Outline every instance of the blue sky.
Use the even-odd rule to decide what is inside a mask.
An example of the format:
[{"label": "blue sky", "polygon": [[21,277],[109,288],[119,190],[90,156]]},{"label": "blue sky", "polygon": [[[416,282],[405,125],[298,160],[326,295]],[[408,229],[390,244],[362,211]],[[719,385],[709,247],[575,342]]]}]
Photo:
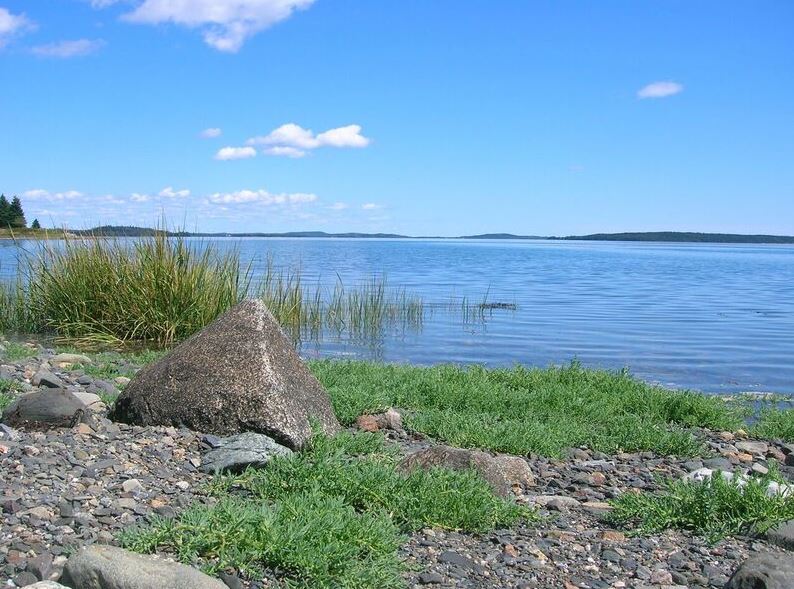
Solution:
[{"label": "blue sky", "polygon": [[455,235],[488,232],[559,235],[605,231],[680,230],[794,234],[794,3],[789,0],[753,2],[693,0],[639,1],[417,0],[0,0],[0,191],[21,196],[30,220],[37,216],[45,225],[154,224],[163,212],[171,222],[207,231],[384,231],[418,235]]}]

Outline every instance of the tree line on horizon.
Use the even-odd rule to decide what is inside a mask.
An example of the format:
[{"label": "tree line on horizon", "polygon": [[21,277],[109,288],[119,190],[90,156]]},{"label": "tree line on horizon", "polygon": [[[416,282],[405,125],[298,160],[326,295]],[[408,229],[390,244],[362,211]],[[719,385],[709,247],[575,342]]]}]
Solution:
[{"label": "tree line on horizon", "polygon": [[[21,201],[18,196],[14,196],[10,202],[4,194],[0,194],[0,229],[22,229],[27,228],[27,222]],[[40,229],[40,225],[38,219],[34,219],[31,225],[31,229]]]}]

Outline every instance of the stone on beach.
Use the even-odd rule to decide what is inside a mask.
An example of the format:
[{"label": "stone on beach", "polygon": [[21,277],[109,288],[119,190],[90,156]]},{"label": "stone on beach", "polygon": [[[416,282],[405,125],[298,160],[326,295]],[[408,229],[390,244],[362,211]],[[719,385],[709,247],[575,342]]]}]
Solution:
[{"label": "stone on beach", "polygon": [[139,425],[174,425],[219,435],[228,435],[248,431],[262,433],[293,449],[303,447],[312,437],[312,423],[316,422],[324,433],[335,434],[340,428],[327,393],[301,360],[275,319],[261,300],[246,300],[188,339],[158,361],[141,370],[126,387],[116,402],[110,418],[115,420]]},{"label": "stone on beach", "polygon": [[68,560],[60,581],[68,586],[78,589],[150,589],[157,587],[172,589],[228,589],[224,583],[188,566],[154,557],[135,554],[119,548],[103,545],[93,545],[79,551]]},{"label": "stone on beach", "polygon": [[791,589],[794,585],[794,556],[790,554],[781,555],[766,553],[760,553],[752,556],[739,566],[726,585],[726,589]]},{"label": "stone on beach", "polygon": [[532,485],[533,477],[528,464],[523,459],[516,457],[494,456],[483,451],[463,449],[442,445],[437,445],[414,453],[406,457],[399,465],[399,469],[406,473],[420,468],[425,470],[437,467],[442,467],[454,470],[474,470],[486,480],[495,494],[502,497],[507,497],[511,494],[514,485]]},{"label": "stone on beach", "polygon": [[259,467],[263,466],[273,458],[277,456],[288,456],[292,454],[291,450],[279,444],[267,436],[250,432],[244,433],[217,440],[218,446],[209,451],[202,459],[200,470],[207,473],[217,473],[223,471],[239,472],[250,466]]},{"label": "stone on beach", "polygon": [[20,427],[45,424],[56,427],[70,427],[79,422],[87,422],[88,409],[84,403],[73,394],[63,389],[44,389],[20,396],[5,409],[2,416],[3,422],[13,427]]}]

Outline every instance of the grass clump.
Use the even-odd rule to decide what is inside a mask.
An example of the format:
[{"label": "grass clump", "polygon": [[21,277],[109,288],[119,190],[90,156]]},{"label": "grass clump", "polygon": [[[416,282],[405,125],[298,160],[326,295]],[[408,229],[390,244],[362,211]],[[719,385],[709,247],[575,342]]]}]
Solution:
[{"label": "grass clump", "polygon": [[668,482],[662,492],[658,494],[627,492],[611,503],[615,509],[606,517],[614,524],[636,528],[637,533],[648,534],[657,533],[670,528],[689,531],[705,537],[713,543],[727,536],[754,534],[762,534],[777,524],[794,518],[794,495],[767,495],[767,488],[771,482],[780,482],[781,478],[774,467],[767,475],[750,477],[743,484],[737,476],[727,480],[718,470],[713,476],[702,482],[683,480]]},{"label": "grass clump", "polygon": [[3,344],[5,351],[0,353],[0,356],[4,359],[12,362],[26,359],[34,356],[38,353],[36,348],[26,345],[14,342],[10,342]]},{"label": "grass clump", "polygon": [[506,526],[532,514],[529,510],[493,496],[486,482],[471,472],[455,472],[439,469],[402,476],[395,471],[398,457],[379,435],[342,433],[333,438],[317,436],[305,452],[291,457],[273,459],[265,469],[250,469],[240,475],[218,477],[210,488],[219,501],[214,506],[196,505],[174,520],[154,518],[147,527],[130,530],[121,536],[122,545],[140,552],[152,552],[159,548],[174,552],[183,563],[201,559],[208,573],[230,568],[242,571],[252,577],[262,576],[266,570],[278,571],[285,587],[350,588],[395,588],[405,586],[401,578],[404,567],[397,553],[406,532],[427,526],[483,532],[497,526]]},{"label": "grass clump", "polygon": [[13,402],[16,397],[13,393],[17,390],[17,384],[15,381],[8,379],[0,379],[0,413],[9,405]]},{"label": "grass clump", "polygon": [[188,336],[200,329],[241,299],[248,286],[248,272],[241,267],[237,252],[221,254],[208,244],[194,244],[181,237],[168,237],[162,232],[132,241],[106,239],[66,239],[60,244],[45,243],[27,260],[26,297],[31,313],[41,321],[38,328],[77,342],[93,344],[146,340],[165,346]]},{"label": "grass clump", "polygon": [[769,408],[762,411],[759,416],[758,420],[751,429],[751,434],[757,437],[767,439],[782,440],[786,442],[794,442],[794,409],[781,410]]},{"label": "grass clump", "polygon": [[606,452],[627,451],[653,451],[663,455],[693,455],[701,452],[701,444],[686,428],[695,426],[718,430],[733,430],[741,424],[740,414],[717,399],[686,391],[672,391],[644,383],[623,372],[585,369],[575,362],[563,367],[495,369],[449,366],[423,367],[390,365],[362,362],[315,361],[310,364],[312,370],[329,391],[337,414],[343,423],[350,424],[362,413],[375,413],[393,405],[406,411],[405,422],[409,428],[457,446],[482,448],[519,455],[534,453],[559,457],[567,448],[581,446]]}]

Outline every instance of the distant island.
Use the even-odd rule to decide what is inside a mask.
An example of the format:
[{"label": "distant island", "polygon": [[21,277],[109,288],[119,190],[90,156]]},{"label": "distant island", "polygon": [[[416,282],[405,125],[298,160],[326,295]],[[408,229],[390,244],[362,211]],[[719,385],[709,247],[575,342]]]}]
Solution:
[{"label": "distant island", "polygon": [[[362,233],[358,232],[332,233],[320,231],[306,231],[273,233],[257,232],[208,232],[166,231],[167,235],[189,237],[242,237],[265,238],[337,238],[408,239],[456,239],[479,240],[550,240],[583,241],[653,242],[691,243],[794,244],[794,236],[729,234],[721,233],[677,232],[639,232],[603,233],[574,236],[541,236],[519,235],[507,233],[491,233],[450,237],[436,236],[412,236],[389,233]],[[162,230],[144,227],[107,225],[85,230],[68,230],[69,234],[81,236],[110,237],[132,237],[151,236],[163,232]]]}]

